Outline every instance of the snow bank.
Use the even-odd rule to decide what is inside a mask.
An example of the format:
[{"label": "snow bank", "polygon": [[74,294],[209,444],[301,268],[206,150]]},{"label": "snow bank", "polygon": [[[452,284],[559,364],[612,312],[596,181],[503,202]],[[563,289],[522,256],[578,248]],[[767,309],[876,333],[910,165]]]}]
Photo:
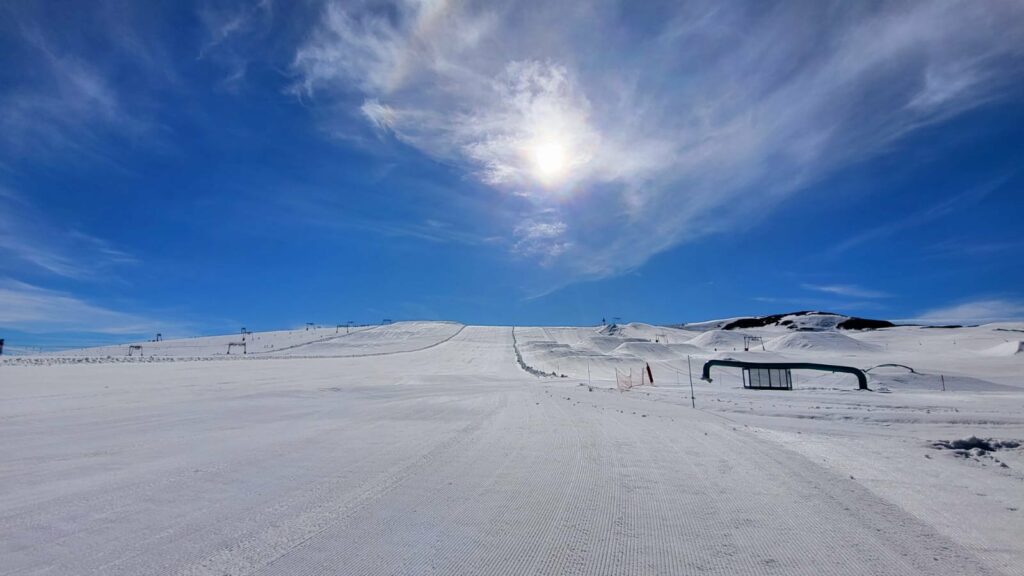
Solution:
[{"label": "snow bank", "polygon": [[692,345],[707,351],[721,351],[726,350],[743,351],[744,337],[750,335],[742,332],[718,330],[710,330],[688,341],[688,344]]},{"label": "snow bank", "polygon": [[588,343],[591,348],[602,353],[610,353],[624,343],[633,342],[647,342],[647,339],[637,338],[628,338],[613,336],[596,335],[588,338]]},{"label": "snow bank", "polygon": [[681,329],[696,332],[703,332],[715,330],[720,330],[722,327],[746,317],[733,317],[729,318],[683,324]]},{"label": "snow bank", "polygon": [[703,354],[704,350],[691,344],[679,343],[670,343],[665,346],[672,351],[676,356],[681,358],[687,355]]},{"label": "snow bank", "polygon": [[627,354],[641,358],[647,361],[668,360],[677,359],[679,354],[664,344],[649,342],[627,342],[622,344],[613,350],[611,354],[620,355]]},{"label": "snow bank", "polygon": [[1024,354],[1024,341],[1019,340],[1015,340],[996,345],[984,351],[985,354],[996,356],[1012,356],[1020,354]]},{"label": "snow bank", "polygon": [[877,346],[862,342],[838,332],[797,332],[766,341],[765,348],[775,351],[800,352],[826,352],[853,353],[874,352],[878,350]]},{"label": "snow bank", "polygon": [[895,391],[922,390],[939,391],[944,389],[948,392],[984,392],[1017,391],[1015,387],[999,384],[975,377],[950,375],[941,377],[939,374],[893,373],[879,375],[872,371],[869,375],[871,388],[881,391]]}]

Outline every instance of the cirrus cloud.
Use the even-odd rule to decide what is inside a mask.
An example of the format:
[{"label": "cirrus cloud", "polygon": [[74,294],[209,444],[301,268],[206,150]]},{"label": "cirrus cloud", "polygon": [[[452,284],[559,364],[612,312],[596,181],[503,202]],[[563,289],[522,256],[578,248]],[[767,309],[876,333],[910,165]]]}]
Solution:
[{"label": "cirrus cloud", "polygon": [[[328,2],[311,36],[296,50],[294,91],[318,104],[352,114],[426,154],[449,162],[502,193],[523,199],[509,231],[514,252],[534,254],[575,278],[610,276],[634,268],[662,250],[768,212],[773,205],[842,166],[879,153],[910,132],[996,99],[1020,79],[1024,57],[1024,6],[1004,0],[982,3],[955,1],[827,5],[817,2],[787,2],[769,7],[736,2],[703,2],[675,5],[656,15],[637,13],[650,7],[613,3],[474,3],[438,2]],[[537,178],[529,151],[550,140],[564,150],[565,177],[553,184]],[[558,233],[531,237],[529,231],[536,221],[559,221]]]},{"label": "cirrus cloud", "polygon": [[1024,319],[1024,302],[998,298],[990,298],[964,302],[957,304],[929,310],[922,313],[916,318],[906,321],[928,324],[981,324]]},{"label": "cirrus cloud", "polygon": [[99,334],[122,335],[134,335],[158,332],[171,333],[183,331],[180,325],[158,320],[135,314],[120,311],[88,302],[71,294],[43,288],[11,279],[0,278],[0,326],[37,333],[78,331]]}]

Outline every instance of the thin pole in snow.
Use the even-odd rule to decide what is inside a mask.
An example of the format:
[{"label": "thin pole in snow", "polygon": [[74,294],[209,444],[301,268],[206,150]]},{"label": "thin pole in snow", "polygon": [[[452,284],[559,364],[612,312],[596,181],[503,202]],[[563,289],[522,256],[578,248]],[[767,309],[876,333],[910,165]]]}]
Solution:
[{"label": "thin pole in snow", "polygon": [[590,362],[589,357],[587,361],[588,363],[588,387],[592,385],[591,380],[591,375]]},{"label": "thin pole in snow", "polygon": [[944,375],[941,375],[940,373],[940,377],[942,384],[942,391],[946,391],[946,389],[944,381]]},{"label": "thin pole in snow", "polygon": [[695,408],[695,397],[693,388],[692,371],[690,364],[690,355],[687,356],[688,362],[688,368],[689,380],[691,391],[691,400],[692,408],[696,409]]}]

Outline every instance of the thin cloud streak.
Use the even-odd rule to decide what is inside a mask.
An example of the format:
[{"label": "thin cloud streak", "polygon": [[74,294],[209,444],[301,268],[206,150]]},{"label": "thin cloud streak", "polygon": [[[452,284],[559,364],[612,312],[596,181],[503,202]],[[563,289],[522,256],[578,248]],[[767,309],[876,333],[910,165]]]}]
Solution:
[{"label": "thin cloud streak", "polygon": [[919,211],[911,213],[900,218],[866,230],[846,239],[829,249],[826,254],[831,257],[837,257],[863,244],[889,237],[900,232],[918,227],[946,216],[954,214],[957,210],[969,205],[979,203],[1009,180],[1009,174],[993,179],[980,186],[967,190]]},{"label": "thin cloud streak", "polygon": [[69,332],[86,332],[113,335],[128,335],[149,334],[157,332],[172,333],[183,333],[181,326],[92,304],[70,294],[47,289],[10,279],[0,279],[0,326],[32,333]]},{"label": "thin cloud streak", "polygon": [[835,284],[829,285],[801,284],[804,289],[842,296],[857,298],[865,298],[869,299],[886,298],[891,296],[890,294],[880,291],[868,289],[855,285],[847,285]]},{"label": "thin cloud streak", "polygon": [[137,260],[131,255],[118,249],[107,241],[77,230],[58,229],[41,213],[26,200],[9,190],[0,187],[0,262],[0,273],[14,274],[26,271],[26,267],[60,277],[83,281],[109,279],[111,270],[119,266],[136,264]]},{"label": "thin cloud streak", "polygon": [[1024,301],[995,298],[990,299],[980,299],[925,311],[915,318],[902,321],[927,324],[981,324],[1006,321],[1024,320]]},{"label": "thin cloud streak", "polygon": [[250,63],[251,54],[258,52],[253,48],[264,40],[273,23],[274,15],[274,4],[272,0],[260,0],[254,3],[246,3],[240,6],[228,8],[219,8],[208,2],[199,8],[198,15],[206,31],[206,38],[199,50],[197,58],[201,60],[206,59],[225,69],[225,76],[221,79],[220,87],[231,92],[239,90],[246,77]]},{"label": "thin cloud streak", "polygon": [[27,45],[35,48],[36,61],[43,80],[36,83],[10,87],[0,93],[0,144],[18,156],[27,156],[64,150],[75,150],[87,155],[93,155],[92,147],[100,132],[109,129],[131,134],[138,134],[146,130],[146,125],[124,109],[117,93],[95,67],[73,56],[60,53],[37,31],[25,31]]}]

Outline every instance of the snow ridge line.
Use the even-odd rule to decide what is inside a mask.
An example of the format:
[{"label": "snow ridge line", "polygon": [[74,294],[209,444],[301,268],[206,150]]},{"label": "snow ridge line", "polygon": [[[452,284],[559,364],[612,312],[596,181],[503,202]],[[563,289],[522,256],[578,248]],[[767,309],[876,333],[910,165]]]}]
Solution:
[{"label": "snow ridge line", "polygon": [[[5,365],[32,366],[60,364],[115,363],[139,363],[200,361],[234,361],[257,360],[358,358],[410,353],[424,351],[441,345],[451,340],[458,335],[465,329],[466,325],[461,325],[457,331],[441,340],[422,347],[408,350],[403,350],[346,355],[304,355],[270,356],[262,355],[254,358],[255,353],[244,355],[238,355],[179,357],[161,357],[157,356],[141,357],[114,356],[108,357],[14,357],[0,361],[0,366]],[[318,340],[291,347],[292,348],[321,342],[325,340]],[[273,352],[279,352],[289,348],[284,348],[259,354],[266,354]],[[346,335],[341,335],[326,339],[339,338]]]},{"label": "snow ridge line", "polygon": [[462,324],[457,331],[445,338],[441,340],[422,347],[410,350],[405,350],[386,352],[380,352],[349,355],[335,355],[313,356],[289,356],[289,358],[356,358],[380,356],[418,352],[430,349],[441,345],[451,340],[460,334],[467,326]]},{"label": "snow ridge line", "polygon": [[369,331],[381,328],[384,325],[379,325],[352,331],[342,334],[330,335],[326,337],[310,341],[292,345],[272,350],[258,351],[252,353],[253,355],[260,354],[269,354],[292,349],[311,344],[320,343],[342,338],[349,335],[366,331]]}]

